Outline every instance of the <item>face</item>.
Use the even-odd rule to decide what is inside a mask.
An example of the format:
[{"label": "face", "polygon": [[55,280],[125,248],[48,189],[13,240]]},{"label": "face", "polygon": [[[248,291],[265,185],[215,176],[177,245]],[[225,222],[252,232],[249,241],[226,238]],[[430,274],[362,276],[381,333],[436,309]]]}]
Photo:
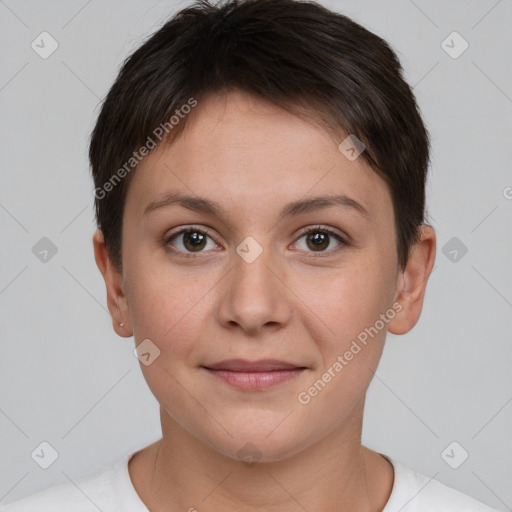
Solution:
[{"label": "face", "polygon": [[[239,451],[248,441],[257,447],[262,460],[280,460],[360,421],[364,396],[380,358],[390,317],[397,313],[396,300],[400,273],[397,259],[393,207],[387,184],[360,158],[350,162],[338,148],[346,134],[336,141],[320,128],[263,101],[240,93],[231,93],[223,98],[211,97],[197,104],[182,135],[171,146],[157,148],[141,162],[129,187],[123,221],[123,284],[130,324],[137,345],[145,340],[153,362],[140,365],[147,383],[160,404],[165,421],[175,421],[194,436],[221,453],[237,458]],[[311,199],[320,197],[330,197],[330,202]]]}]

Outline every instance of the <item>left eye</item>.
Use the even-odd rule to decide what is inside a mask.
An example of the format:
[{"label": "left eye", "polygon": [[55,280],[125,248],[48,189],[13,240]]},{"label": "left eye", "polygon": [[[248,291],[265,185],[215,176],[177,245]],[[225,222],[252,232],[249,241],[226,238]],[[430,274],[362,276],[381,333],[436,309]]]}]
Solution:
[{"label": "left eye", "polygon": [[312,249],[312,252],[329,252],[325,250],[331,245],[332,237],[338,242],[338,246],[342,246],[346,244],[346,241],[338,234],[326,228],[318,227],[313,228],[309,228],[305,230],[299,240],[305,238],[306,249],[302,249],[305,250]]}]

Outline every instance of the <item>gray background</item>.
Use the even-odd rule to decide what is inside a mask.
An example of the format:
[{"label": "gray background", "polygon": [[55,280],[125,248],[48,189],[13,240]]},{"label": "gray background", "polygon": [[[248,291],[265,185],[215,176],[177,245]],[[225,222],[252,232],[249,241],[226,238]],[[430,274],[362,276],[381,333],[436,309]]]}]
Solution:
[{"label": "gray background", "polygon": [[[2,246],[0,257],[0,505],[54,483],[73,480],[126,453],[160,438],[158,404],[148,389],[133,353],[133,338],[121,339],[114,334],[106,307],[104,283],[94,261],[91,238],[94,231],[92,183],[86,157],[88,138],[98,112],[98,104],[112,83],[122,60],[172,13],[190,2],[154,1],[0,1],[0,42],[1,162],[0,219]],[[332,1],[321,3],[350,16],[389,41],[398,52],[432,135],[433,149],[428,195],[430,219],[438,234],[438,255],[420,322],[409,335],[389,336],[382,362],[368,394],[363,441],[371,447],[503,511],[512,509],[512,273],[509,268],[512,254],[512,136],[511,1]],[[58,459],[45,471],[32,460],[31,453],[45,440],[58,451]],[[60,46],[48,59],[42,59],[30,46],[42,31],[48,31]],[[440,45],[455,30],[469,43],[469,48],[455,60]],[[44,263],[31,250],[43,236],[49,238],[58,250]],[[455,470],[440,455],[452,441],[459,443],[449,457],[452,464],[460,461],[463,448],[470,457]],[[442,248],[455,236],[460,247],[448,245],[445,256]],[[460,41],[447,40],[453,51],[461,48]],[[462,257],[460,242],[469,250]]]}]

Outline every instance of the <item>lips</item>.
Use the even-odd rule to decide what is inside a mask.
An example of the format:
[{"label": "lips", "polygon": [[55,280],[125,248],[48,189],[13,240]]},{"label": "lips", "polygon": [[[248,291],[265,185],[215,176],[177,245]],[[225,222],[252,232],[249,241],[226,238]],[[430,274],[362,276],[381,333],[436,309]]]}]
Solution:
[{"label": "lips", "polygon": [[223,361],[203,367],[213,376],[222,380],[230,385],[243,390],[260,390],[268,388],[292,379],[302,373],[307,368],[295,364],[274,359],[266,359],[253,362],[239,359],[232,359]]},{"label": "lips", "polygon": [[274,359],[268,359],[251,362],[240,359],[232,359],[230,360],[223,361],[205,367],[212,370],[224,370],[236,372],[267,372],[283,370],[301,369],[306,368],[294,364]]}]

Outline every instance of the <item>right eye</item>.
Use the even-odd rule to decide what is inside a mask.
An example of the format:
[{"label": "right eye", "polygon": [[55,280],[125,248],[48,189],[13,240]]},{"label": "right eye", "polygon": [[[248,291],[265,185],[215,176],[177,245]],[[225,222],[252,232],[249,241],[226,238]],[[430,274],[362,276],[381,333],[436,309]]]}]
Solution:
[{"label": "right eye", "polygon": [[181,253],[182,256],[187,257],[195,257],[190,254],[206,252],[203,250],[208,244],[208,239],[210,239],[213,247],[210,247],[210,249],[218,247],[208,235],[208,229],[200,229],[193,227],[187,227],[167,237],[165,242],[166,246],[171,246],[170,250],[175,253]]}]

